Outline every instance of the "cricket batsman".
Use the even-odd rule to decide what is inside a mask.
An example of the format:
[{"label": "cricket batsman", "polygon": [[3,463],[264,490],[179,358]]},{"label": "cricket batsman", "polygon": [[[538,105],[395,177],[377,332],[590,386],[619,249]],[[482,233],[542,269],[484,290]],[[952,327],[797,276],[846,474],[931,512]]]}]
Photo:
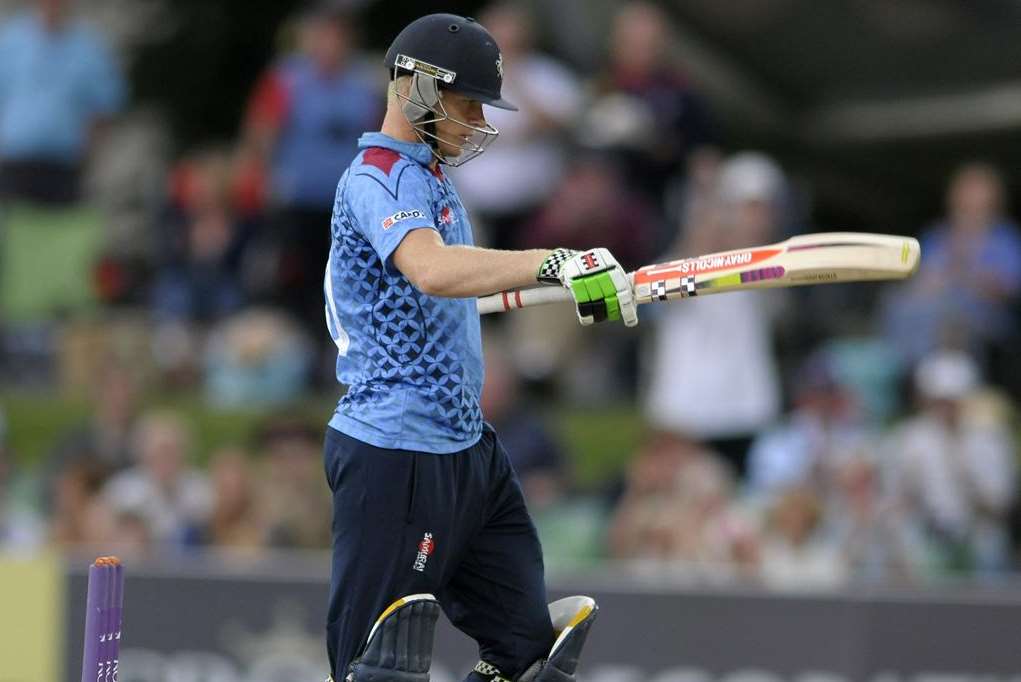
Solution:
[{"label": "cricket batsman", "polygon": [[381,131],[363,134],[358,154],[337,185],[331,228],[332,239],[324,283],[327,325],[338,350],[337,377],[348,388],[329,423],[324,447],[325,471],[333,494],[332,565],[327,641],[332,680],[356,682],[428,682],[435,622],[441,609],[453,624],[479,643],[480,660],[467,679],[473,682],[572,682],[584,640],[598,610],[591,597],[570,597],[547,605],[541,545],[507,454],[479,409],[483,367],[477,296],[540,283],[566,287],[573,295],[581,325],[620,319],[629,327],[637,324],[636,303],[625,272],[607,249],[502,251],[474,247],[469,218],[443,166],[460,166],[483,152],[499,133],[485,121],[483,105],[517,110],[501,97],[503,59],[491,35],[471,18],[435,13],[414,21],[397,36],[384,59],[390,75],[387,108]]}]

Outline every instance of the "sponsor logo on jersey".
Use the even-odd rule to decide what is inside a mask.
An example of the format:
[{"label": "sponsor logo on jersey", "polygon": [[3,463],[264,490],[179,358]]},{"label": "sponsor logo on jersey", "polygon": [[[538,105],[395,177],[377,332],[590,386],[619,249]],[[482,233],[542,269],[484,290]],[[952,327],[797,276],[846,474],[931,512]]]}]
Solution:
[{"label": "sponsor logo on jersey", "polygon": [[444,225],[448,225],[454,223],[454,218],[453,211],[448,207],[444,207],[441,211],[439,217],[439,223]]},{"label": "sponsor logo on jersey", "polygon": [[381,224],[383,230],[389,229],[395,224],[405,220],[416,218],[425,218],[425,214],[419,210],[413,210],[409,211],[400,211],[384,219]]},{"label": "sponsor logo on jersey", "polygon": [[420,572],[424,572],[428,558],[433,552],[435,548],[433,537],[431,532],[425,532],[423,537],[418,546],[418,551],[413,566],[413,570]]}]

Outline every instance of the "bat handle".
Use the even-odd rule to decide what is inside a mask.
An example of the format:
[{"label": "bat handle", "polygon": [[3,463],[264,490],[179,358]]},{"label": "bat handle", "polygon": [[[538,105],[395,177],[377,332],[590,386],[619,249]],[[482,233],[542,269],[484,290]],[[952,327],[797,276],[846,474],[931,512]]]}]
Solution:
[{"label": "bat handle", "polygon": [[478,311],[480,315],[507,311],[515,309],[559,302],[573,301],[572,294],[565,288],[558,286],[542,286],[530,288],[508,291],[477,298]]}]

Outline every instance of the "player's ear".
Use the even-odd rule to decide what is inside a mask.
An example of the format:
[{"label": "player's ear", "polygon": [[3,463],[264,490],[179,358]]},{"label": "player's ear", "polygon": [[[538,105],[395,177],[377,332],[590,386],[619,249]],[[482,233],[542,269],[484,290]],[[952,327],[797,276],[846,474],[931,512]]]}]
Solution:
[{"label": "player's ear", "polygon": [[416,73],[409,78],[408,97],[404,104],[404,111],[409,121],[417,121],[435,112],[436,108],[439,104],[442,94],[435,79]]},{"label": "player's ear", "polygon": [[411,77],[406,75],[398,75],[389,82],[388,89],[388,96],[396,99],[398,94],[408,97],[410,91]]}]

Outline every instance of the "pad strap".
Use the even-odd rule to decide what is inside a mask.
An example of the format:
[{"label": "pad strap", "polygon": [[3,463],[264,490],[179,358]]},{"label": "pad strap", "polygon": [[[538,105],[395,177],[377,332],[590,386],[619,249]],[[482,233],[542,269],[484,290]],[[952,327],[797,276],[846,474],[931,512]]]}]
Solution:
[{"label": "pad strap", "polygon": [[503,676],[502,676],[498,668],[490,663],[481,660],[474,666],[473,670],[481,675],[488,677],[493,682],[512,682]]}]

